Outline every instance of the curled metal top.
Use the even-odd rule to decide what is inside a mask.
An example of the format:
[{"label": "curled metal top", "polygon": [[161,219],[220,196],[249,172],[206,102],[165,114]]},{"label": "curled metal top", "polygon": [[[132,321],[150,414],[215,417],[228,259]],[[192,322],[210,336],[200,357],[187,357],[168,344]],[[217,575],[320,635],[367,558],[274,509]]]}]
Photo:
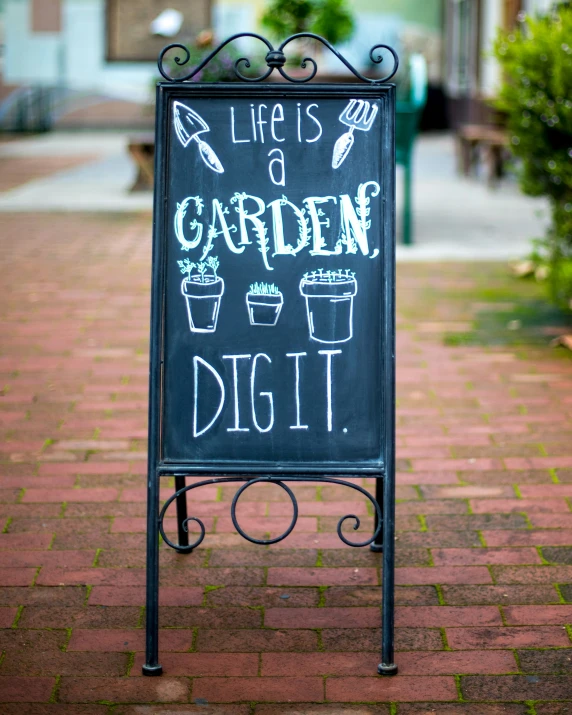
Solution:
[{"label": "curled metal top", "polygon": [[161,74],[167,81],[179,83],[189,81],[205,68],[214,57],[227,45],[240,38],[251,37],[260,41],[265,44],[268,50],[265,57],[266,64],[268,68],[263,74],[257,77],[250,77],[245,75],[240,71],[241,67],[250,68],[252,62],[246,57],[239,57],[234,64],[234,72],[239,80],[247,82],[260,82],[268,78],[276,68],[284,79],[294,83],[300,84],[308,82],[314,78],[318,70],[317,62],[309,57],[304,57],[300,63],[300,68],[305,69],[310,65],[310,73],[304,77],[292,77],[283,69],[287,59],[283,49],[291,42],[300,38],[309,38],[319,41],[326,47],[359,79],[369,84],[380,84],[388,81],[396,74],[399,64],[399,60],[397,54],[393,48],[385,44],[378,44],[371,48],[369,56],[372,63],[379,65],[384,61],[383,49],[391,55],[393,63],[388,73],[381,77],[375,78],[369,78],[363,75],[350,64],[347,59],[324,38],[316,34],[308,32],[294,34],[283,41],[277,49],[264,37],[255,33],[244,32],[236,34],[230,37],[223,42],[214,50],[196,67],[183,77],[172,77],[164,67],[164,57],[173,50],[180,50],[184,53],[183,57],[176,56],[172,59],[177,66],[183,67],[190,61],[190,53],[187,47],[179,43],[170,44],[161,51],[158,60],[158,68]]}]

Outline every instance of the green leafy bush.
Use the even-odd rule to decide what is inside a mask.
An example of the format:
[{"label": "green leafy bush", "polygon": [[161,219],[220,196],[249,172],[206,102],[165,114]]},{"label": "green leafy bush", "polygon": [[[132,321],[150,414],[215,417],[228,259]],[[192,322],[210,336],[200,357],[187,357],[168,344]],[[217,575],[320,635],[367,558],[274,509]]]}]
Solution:
[{"label": "green leafy bush", "polygon": [[352,36],[354,29],[354,21],[346,0],[271,0],[261,19],[261,23],[274,36],[280,40],[284,40],[288,35],[304,32],[312,32],[322,36],[333,44],[344,42]]},{"label": "green leafy bush", "polygon": [[548,275],[554,298],[557,302],[572,308],[570,301],[572,297],[572,2],[567,0],[554,8],[548,15],[525,19],[519,28],[510,32],[501,32],[495,42],[494,53],[503,70],[504,80],[495,106],[506,114],[512,152],[520,161],[520,178],[522,190],[529,195],[548,197],[551,207],[552,225],[546,237],[538,242],[535,260],[547,263],[549,268]]}]

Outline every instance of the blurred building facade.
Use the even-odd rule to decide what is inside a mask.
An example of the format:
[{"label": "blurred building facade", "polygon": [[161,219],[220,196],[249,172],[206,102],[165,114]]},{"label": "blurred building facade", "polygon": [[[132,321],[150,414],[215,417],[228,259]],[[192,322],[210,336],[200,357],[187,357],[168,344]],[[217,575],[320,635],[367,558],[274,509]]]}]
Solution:
[{"label": "blurred building facade", "polygon": [[499,65],[489,52],[500,27],[507,30],[515,26],[523,14],[546,13],[554,4],[554,0],[444,0],[444,86],[447,97],[449,121],[453,127],[468,123],[485,123],[494,122],[494,117],[487,102],[494,96],[500,80]]},{"label": "blurred building facade", "polygon": [[154,73],[154,61],[159,51],[166,43],[165,38],[153,37],[149,29],[151,21],[164,7],[181,6],[185,19],[185,38],[209,26],[211,21],[210,0],[169,0],[165,2],[150,0],[4,0],[5,45],[4,68],[5,81],[12,84],[28,84],[63,87],[73,90],[100,92],[111,96],[142,101],[147,97],[149,84]]},{"label": "blurred building facade", "polygon": [[[15,97],[4,88],[37,88],[56,88],[66,96],[73,95],[77,104],[99,106],[103,97],[116,104],[135,105],[127,114],[130,122],[134,122],[141,105],[149,102],[153,80],[157,78],[156,57],[161,48],[172,41],[190,42],[201,30],[211,27],[219,40],[240,31],[260,31],[259,20],[265,5],[265,0],[0,0],[1,23],[4,27],[3,89],[0,82],[0,125]],[[487,54],[498,27],[512,27],[520,12],[545,11],[554,0],[350,0],[357,27],[354,37],[341,48],[352,64],[363,70],[369,68],[369,48],[381,41],[394,46],[402,57],[421,51],[427,60],[429,80],[428,126],[444,126],[446,114],[454,126],[466,121],[481,121],[487,112],[485,100],[494,93],[499,77],[497,63]],[[151,22],[168,7],[179,12],[183,21],[179,32],[172,37],[154,36],[150,31]],[[324,53],[320,60],[321,69],[330,76],[344,70],[334,56]],[[61,104],[62,112],[68,112],[70,101]],[[100,112],[102,122],[111,115],[108,111]],[[97,110],[89,115],[97,120]]]},{"label": "blurred building facade", "polygon": [[[167,41],[164,37],[152,37],[149,29],[152,21],[163,9],[172,8],[181,12],[184,18],[181,30],[173,39],[186,42],[206,27],[212,27],[217,38],[223,38],[238,31],[260,31],[258,20],[264,8],[264,0],[108,0],[3,0],[5,25],[8,29],[5,48],[5,77],[7,82],[66,86],[72,89],[91,89],[117,96],[139,99],[148,92],[149,83],[156,72],[154,63],[158,53]],[[344,46],[344,53],[361,68],[368,65],[368,49],[379,41],[388,42],[401,51],[423,51],[428,62],[431,82],[441,82],[442,0],[353,0],[351,5],[356,21],[355,38]],[[327,72],[343,71],[334,59],[324,58]]]}]

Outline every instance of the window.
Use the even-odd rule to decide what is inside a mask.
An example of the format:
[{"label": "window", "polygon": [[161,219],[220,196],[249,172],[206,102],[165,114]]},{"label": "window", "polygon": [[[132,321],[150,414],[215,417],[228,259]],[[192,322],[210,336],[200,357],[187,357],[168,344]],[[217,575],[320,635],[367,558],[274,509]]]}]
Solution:
[{"label": "window", "polygon": [[478,73],[479,6],[478,0],[448,0],[447,7],[447,29],[448,41],[447,64],[447,86],[451,95],[455,96],[471,94],[477,85]]},{"label": "window", "polygon": [[[107,59],[113,61],[155,61],[161,49],[172,42],[189,42],[197,33],[211,26],[211,0],[106,0]],[[166,8],[178,9],[184,16],[183,26],[179,34],[174,38],[157,37],[150,34],[150,23]]]},{"label": "window", "polygon": [[59,33],[61,30],[61,0],[31,0],[30,10],[31,12],[31,31],[34,33],[41,33],[46,32]]}]

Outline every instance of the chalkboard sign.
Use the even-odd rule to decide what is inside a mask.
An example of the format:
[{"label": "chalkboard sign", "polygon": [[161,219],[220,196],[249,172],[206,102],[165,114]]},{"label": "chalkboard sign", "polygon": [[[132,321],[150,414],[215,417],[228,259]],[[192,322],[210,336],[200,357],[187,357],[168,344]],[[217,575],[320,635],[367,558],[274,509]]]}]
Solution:
[{"label": "chalkboard sign", "polygon": [[[395,98],[393,85],[385,84],[398,70],[395,50],[381,43],[369,50],[373,66],[392,56],[393,63],[385,77],[366,78],[321,36],[303,32],[285,39],[278,48],[254,32],[229,37],[196,67],[173,79],[163,61],[167,53],[177,50],[170,63],[181,69],[191,57],[184,45],[169,45],[159,56],[158,68],[167,82],[158,85],[157,104],[151,329],[147,545],[146,652],[143,674],[151,676],[163,672],[158,659],[159,615],[159,537],[176,552],[189,554],[202,544],[208,530],[193,508],[193,491],[209,484],[237,484],[229,512],[236,531],[249,542],[268,546],[286,539],[295,527],[299,512],[294,485],[310,482],[343,486],[367,499],[374,512],[373,535],[348,538],[348,527],[359,530],[359,517],[341,513],[336,530],[343,544],[382,551],[382,617],[380,674],[395,675],[394,648],[395,407],[394,400],[394,268]],[[261,483],[272,483],[283,491],[293,506],[291,523],[282,533],[261,538],[248,533],[239,523],[236,504],[247,489]],[[245,84],[205,85],[188,83],[228,44],[247,36],[265,44],[267,70],[255,80],[240,71],[251,64],[245,57],[235,61],[234,74]],[[309,57],[301,63],[310,73],[293,78],[285,68],[285,47],[305,37],[325,45],[363,84],[307,85],[317,74],[317,63]],[[160,507],[159,478],[174,477],[175,492]],[[176,504],[177,542],[165,530],[166,514]],[[375,476],[375,497],[359,481],[348,476]],[[262,84],[275,70],[288,83]]]},{"label": "chalkboard sign", "polygon": [[393,429],[394,99],[393,86],[315,85],[308,89],[289,86],[180,85],[160,87],[157,132],[158,147],[154,250],[154,287],[155,317],[152,338],[152,411],[155,415],[158,465],[193,472],[370,472],[381,476]]}]

